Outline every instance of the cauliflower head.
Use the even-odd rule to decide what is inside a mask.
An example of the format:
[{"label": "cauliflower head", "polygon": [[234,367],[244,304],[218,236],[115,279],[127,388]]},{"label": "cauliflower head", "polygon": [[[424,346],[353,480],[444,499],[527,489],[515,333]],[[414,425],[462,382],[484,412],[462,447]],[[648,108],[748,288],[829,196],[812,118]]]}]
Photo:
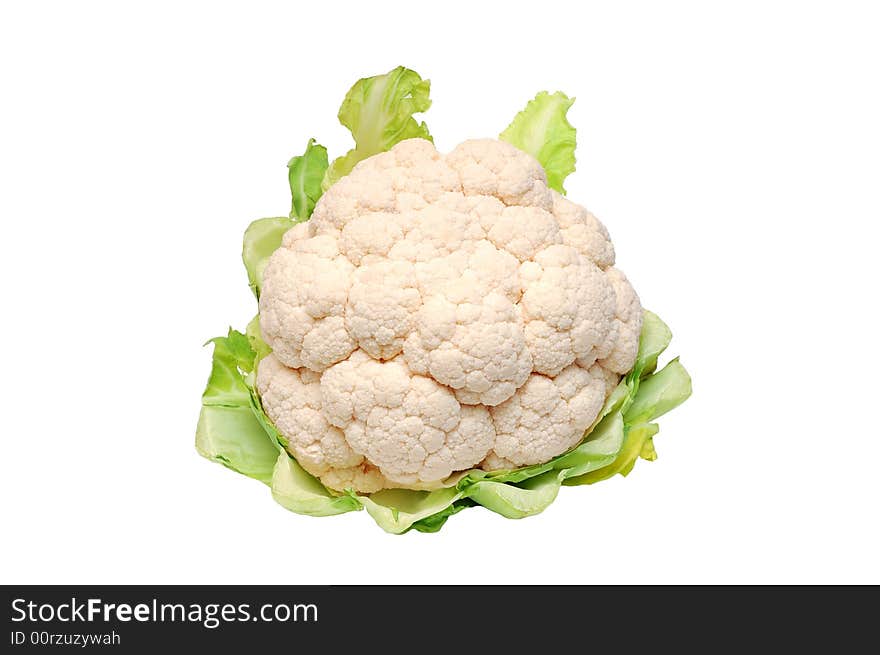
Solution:
[{"label": "cauliflower head", "polygon": [[512,468],[545,462],[578,445],[622,375],[632,368],[638,348],[642,314],[639,298],[623,273],[614,267],[614,250],[605,227],[589,212],[548,187],[544,169],[532,156],[505,142],[488,139],[465,141],[444,157],[428,140],[415,138],[362,161],[321,196],[310,219],[289,230],[265,267],[259,301],[261,333],[274,353],[260,360],[255,381],[265,410],[299,463],[329,488],[369,493],[385,488],[434,488],[459,470]]}]

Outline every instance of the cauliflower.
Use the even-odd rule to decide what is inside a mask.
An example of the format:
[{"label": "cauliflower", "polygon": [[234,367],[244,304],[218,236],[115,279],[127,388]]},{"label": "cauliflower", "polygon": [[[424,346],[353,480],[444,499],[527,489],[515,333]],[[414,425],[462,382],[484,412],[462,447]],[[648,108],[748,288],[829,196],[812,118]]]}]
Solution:
[{"label": "cauliflower", "polygon": [[548,187],[544,169],[532,156],[507,143],[489,139],[466,141],[443,157],[426,138],[404,139],[388,151],[364,159],[321,196],[309,221],[290,228],[265,267],[259,301],[261,334],[274,353],[260,361],[256,381],[264,409],[298,462],[330,488],[370,493],[385,487],[432,488],[454,473],[480,465],[487,470],[544,463],[575,446],[596,419],[608,394],[636,360],[642,316],[638,295],[614,263],[614,250],[605,228],[592,214]]},{"label": "cauliflower", "polygon": [[444,155],[436,150],[428,126],[414,117],[430,108],[430,80],[399,66],[385,74],[359,79],[350,89],[336,115],[353,136],[354,147],[333,159],[314,138],[287,165],[292,204],[288,215],[254,220],[245,232],[242,257],[260,311],[245,330],[210,340],[215,350],[196,431],[196,447],[203,456],[270,486],[274,500],[295,513],[328,516],[364,509],[386,532],[437,531],[456,512],[477,504],[511,519],[538,514],[553,501],[562,485],[585,485],[631,471],[637,459],[655,459],[656,418],[683,402],[691,393],[691,379],[677,358],[658,370],[658,360],[672,334],[658,316],[642,309],[638,295],[615,263],[615,251],[606,228],[594,215],[565,196],[564,180],[575,170],[576,131],[565,115],[574,101],[563,93],[539,92],[496,139],[468,140]]}]

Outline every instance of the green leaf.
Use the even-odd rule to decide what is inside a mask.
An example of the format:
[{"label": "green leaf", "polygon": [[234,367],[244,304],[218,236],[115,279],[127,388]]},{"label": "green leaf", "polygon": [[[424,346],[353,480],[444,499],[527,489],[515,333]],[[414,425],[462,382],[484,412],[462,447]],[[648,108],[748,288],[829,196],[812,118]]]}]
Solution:
[{"label": "green leaf", "polygon": [[259,313],[247,325],[245,332],[251,348],[255,354],[253,364],[254,370],[260,361],[271,352],[271,348],[263,341],[259,320]]},{"label": "green leaf", "polygon": [[620,412],[615,412],[604,418],[579,446],[556,460],[555,467],[562,469],[564,479],[575,478],[613,463],[620,452],[624,442],[624,422]]},{"label": "green leaf", "polygon": [[388,150],[401,141],[415,137],[433,140],[424,122],[419,123],[413,118],[414,114],[426,111],[431,105],[429,80],[424,80],[414,71],[400,66],[385,74],[358,80],[347,93],[338,113],[339,122],[351,131],[356,146],[345,155],[336,159],[328,168],[322,184],[323,191],[349,173],[357,163],[368,157]]},{"label": "green leaf", "polygon": [[540,92],[516,116],[511,123],[500,135],[500,139],[509,143],[532,155],[545,169],[549,187],[565,194],[563,183],[566,177],[575,170],[576,129],[568,122],[566,115],[574,100],[559,92],[552,94]]},{"label": "green leaf", "polygon": [[[251,347],[249,338],[244,334],[230,328],[226,337],[224,345],[233,359],[237,367],[245,372],[249,372],[253,370],[254,356],[255,353]],[[213,340],[216,344],[217,339]]]},{"label": "green leaf", "polygon": [[214,348],[211,373],[202,400],[202,406],[196,431],[196,448],[201,455],[246,475],[266,483],[270,481],[277,456],[276,446],[254,414],[251,407],[251,392],[245,383],[242,371],[252,370],[254,354],[246,337],[231,329],[228,336],[213,339]]},{"label": "green leaf", "polygon": [[619,455],[611,465],[579,477],[566,481],[566,484],[578,485],[583,484],[592,484],[609,478],[619,473],[625,476],[630,472],[641,453],[646,442],[656,434],[659,428],[655,423],[645,423],[626,428],[624,443]]},{"label": "green leaf", "polygon": [[660,371],[641,380],[638,391],[631,404],[625,411],[624,417],[628,425],[654,420],[683,403],[692,394],[692,383],[689,375],[676,357]]},{"label": "green leaf", "polygon": [[242,258],[247,271],[249,285],[258,299],[261,288],[263,272],[270,256],[281,244],[282,236],[296,223],[288,217],[274,217],[254,220],[245,231],[243,243]]},{"label": "green leaf", "polygon": [[367,496],[358,497],[364,507],[382,529],[393,534],[403,533],[420,521],[444,511],[461,498],[463,494],[454,487],[430,491],[419,491],[400,489],[386,489]]},{"label": "green leaf", "polygon": [[230,329],[228,337],[218,337],[210,341],[214,346],[211,371],[207,385],[203,395],[203,404],[217,406],[245,407],[249,405],[249,391],[238,368],[247,371],[252,370],[254,354],[245,335]]},{"label": "green leaf", "polygon": [[607,456],[601,460],[597,459],[595,466],[573,468],[569,471],[563,483],[568,486],[576,486],[589,483],[593,477],[606,471],[618,461],[626,446],[626,431],[622,415],[618,410],[605,418],[595,430],[601,434],[597,437],[591,434],[590,439],[595,438],[609,444],[602,452]]},{"label": "green leaf", "polygon": [[657,456],[652,439],[659,429],[658,424],[650,422],[684,402],[691,395],[691,381],[687,372],[676,358],[660,371],[650,375],[637,382],[635,394],[623,414],[623,421],[625,425],[625,435],[622,448],[613,463],[608,466],[566,481],[565,484],[592,484],[609,478],[619,473],[625,476],[631,471],[639,457],[648,460],[654,460]]},{"label": "green leaf", "polygon": [[358,499],[348,495],[333,495],[315,478],[306,472],[282,447],[278,446],[275,464],[271,479],[271,487],[273,498],[285,508],[297,513],[313,516],[329,516],[361,509],[361,504]]},{"label": "green leaf", "polygon": [[668,346],[672,338],[671,330],[657,315],[645,309],[643,313],[643,319],[638,352],[634,368],[641,375],[652,373],[656,368],[658,357]]},{"label": "green leaf", "polygon": [[240,473],[268,484],[272,477],[272,473],[278,453],[271,440],[253,414],[249,407],[233,407],[204,405],[200,413],[196,434],[196,448],[201,455]]},{"label": "green leaf", "polygon": [[476,503],[466,498],[456,501],[439,512],[425,518],[419,520],[412,524],[411,529],[421,532],[428,533],[438,532],[450,517],[465,509],[476,505]]},{"label": "green leaf", "polygon": [[623,379],[608,397],[599,416],[603,418],[611,413],[619,410],[630,400],[630,396],[633,390],[631,386],[628,384],[626,379]]},{"label": "green leaf", "polygon": [[321,183],[328,167],[328,158],[327,149],[323,146],[315,143],[315,139],[310,139],[303,155],[293,157],[288,163],[290,188],[292,197],[292,202],[290,218],[298,223],[309,219],[316,204],[322,193]]},{"label": "green leaf", "polygon": [[653,461],[657,459],[657,454],[653,442],[653,437],[648,437],[645,442],[640,452],[640,457],[648,461]]},{"label": "green leaf", "polygon": [[530,478],[516,485],[485,479],[476,481],[465,489],[466,496],[487,508],[508,518],[518,519],[537,514],[547,508],[556,498],[561,482],[564,477],[562,472],[552,470],[538,476]]}]

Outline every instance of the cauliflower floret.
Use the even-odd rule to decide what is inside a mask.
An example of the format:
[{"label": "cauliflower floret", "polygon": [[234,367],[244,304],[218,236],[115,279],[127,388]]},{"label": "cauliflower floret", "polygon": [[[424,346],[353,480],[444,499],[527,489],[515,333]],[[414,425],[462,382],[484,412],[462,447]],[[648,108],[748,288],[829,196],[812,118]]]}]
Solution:
[{"label": "cauliflower floret", "polygon": [[518,468],[514,463],[499,456],[492,450],[480,464],[479,468],[486,471],[510,470]]},{"label": "cauliflower floret", "polygon": [[[531,156],[506,143],[485,139],[464,142],[445,157],[423,139],[410,139],[360,163],[321,197],[310,220],[289,230],[266,266],[260,298],[260,322],[264,338],[275,353],[262,364],[258,378],[284,380],[265,387],[267,411],[291,443],[291,453],[332,489],[353,488],[365,492],[385,487],[430,488],[453,473],[478,465],[486,469],[510,468],[545,461],[579,443],[605,398],[634,363],[641,324],[641,305],[625,276],[614,267],[614,250],[605,227],[587,210],[548,188],[543,168]],[[278,388],[298,390],[282,397]]]},{"label": "cauliflower floret", "polygon": [[606,228],[596,217],[583,207],[574,203],[555,191],[551,191],[553,199],[553,213],[558,223],[564,243],[573,247],[595,264],[604,270],[615,263],[615,251]]},{"label": "cauliflower floret", "polygon": [[539,252],[532,261],[526,262],[519,268],[524,290],[521,305],[526,323],[526,341],[531,352],[536,372],[554,376],[578,358],[588,367],[596,359],[600,347],[607,341],[612,325],[616,302],[614,288],[601,270],[570,246],[552,245]]},{"label": "cauliflower floret", "polygon": [[378,359],[391,359],[402,351],[404,340],[410,331],[413,318],[421,303],[413,266],[408,262],[373,258],[363,260],[362,264],[354,273],[345,313],[346,327],[359,346],[371,356]]},{"label": "cauliflower floret", "polygon": [[505,250],[524,262],[530,260],[541,250],[551,244],[562,244],[562,237],[558,224],[553,215],[537,207],[526,207],[514,206],[505,208],[488,230],[488,239],[499,248]]},{"label": "cauliflower floret", "polygon": [[613,344],[607,354],[603,353],[599,363],[606,368],[616,373],[623,374],[629,371],[633,367],[637,354],[642,321],[642,313],[640,301],[634,289],[626,277],[619,269],[609,268],[606,272],[606,276],[614,289],[616,301],[615,313],[610,334],[613,338]]},{"label": "cauliflower floret", "polygon": [[345,224],[341,231],[340,244],[340,249],[356,267],[360,265],[362,258],[367,255],[376,255],[383,256],[387,255],[393,245],[403,238],[403,234],[398,214],[375,212],[355,217]]},{"label": "cauliflower floret", "polygon": [[373,156],[359,162],[350,173],[342,178],[325,192],[316,206],[310,221],[314,223],[317,233],[334,229],[341,230],[348,221],[362,214],[370,212],[398,212],[410,209],[418,209],[437,200],[443,193],[462,190],[459,177],[429,141],[421,139],[408,139],[398,144],[390,151]]},{"label": "cauliflower floret", "polygon": [[328,234],[309,238],[289,239],[290,247],[281,247],[271,256],[264,273],[263,288],[260,298],[260,325],[264,339],[283,363],[293,368],[306,367],[317,372],[345,358],[354,350],[356,344],[346,328],[343,316],[354,268],[344,256],[340,255],[336,238]]},{"label": "cauliflower floret", "polygon": [[380,469],[383,475],[393,482],[405,485],[440,481],[455,471],[472,467],[484,458],[494,442],[495,432],[488,411],[483,407],[462,407],[450,390],[427,377],[413,375],[400,358],[386,362],[378,362],[359,350],[347,360],[332,367],[323,374],[321,381],[324,414],[332,424],[344,430],[345,436],[354,451],[362,454]]},{"label": "cauliflower floret", "polygon": [[446,161],[459,175],[463,193],[468,195],[494,196],[507,205],[518,205],[539,207],[549,211],[552,207],[552,197],[547,186],[546,174],[540,164],[528,154],[509,144],[491,139],[476,139],[463,142],[446,156]]},{"label": "cauliflower floret", "polygon": [[468,243],[465,247],[446,256],[414,264],[420,290],[424,297],[435,295],[442,295],[453,302],[480,302],[488,293],[497,292],[502,294],[515,304],[521,298],[521,286],[519,276],[519,261],[509,253],[498,249],[486,240]]},{"label": "cauliflower floret", "polygon": [[[568,381],[569,385],[574,383],[575,388],[591,387],[588,396],[595,403],[595,394],[599,387],[597,380],[601,379],[603,390],[603,402],[608,398],[620,382],[621,376],[597,364],[589,368],[590,379],[579,373],[571,374]],[[518,468],[517,463],[499,456],[493,449],[480,464],[479,468],[487,471],[508,470]],[[572,434],[576,436],[578,425],[571,428]],[[570,367],[562,373],[566,373],[570,370],[581,367]],[[581,439],[576,439],[572,445],[576,445]],[[592,409],[592,405],[589,411],[584,412],[588,415]],[[520,393],[526,388],[522,386]],[[555,379],[559,380],[562,374]],[[599,409],[603,406],[600,402]],[[507,410],[514,412],[518,410]],[[598,415],[591,422],[595,421]]]},{"label": "cauliflower floret", "polygon": [[490,409],[497,434],[493,453],[499,460],[490,459],[487,465],[512,464],[516,467],[542,463],[570,449],[582,439],[585,431],[596,418],[605,400],[605,379],[598,365],[588,370],[574,364],[552,378],[533,373],[526,383],[508,401]]},{"label": "cauliflower floret", "polygon": [[460,402],[470,404],[497,405],[511,396],[527,379],[532,369],[532,358],[526,346],[522,318],[516,306],[506,297],[493,291],[481,301],[456,304],[443,296],[434,296],[426,300],[418,316],[415,331],[410,334],[404,347],[406,361],[413,372],[432,376],[436,380],[452,388]]},{"label": "cauliflower floret", "polygon": [[605,397],[608,398],[620,382],[622,376],[606,368],[600,364],[590,367],[591,372],[597,370],[602,374],[605,386]]},{"label": "cauliflower floret", "polygon": [[341,491],[350,489],[358,493],[369,494],[392,486],[382,475],[378,468],[365,460],[361,465],[353,467],[337,469],[330,469],[319,477],[321,481],[328,488]]},{"label": "cauliflower floret", "polygon": [[423,263],[458,252],[472,249],[475,241],[485,238],[485,233],[477,218],[472,215],[454,211],[435,205],[429,205],[419,210],[402,213],[398,219],[404,230],[404,237],[393,246],[389,253],[389,258]]},{"label": "cauliflower floret", "polygon": [[365,494],[377,491],[386,485],[379,471],[364,460],[363,456],[353,451],[340,430],[327,422],[321,406],[321,392],[319,375],[307,369],[289,369],[276,357],[271,354],[259,362],[256,380],[256,386],[266,413],[285,440],[287,449],[304,469],[322,480],[327,486],[337,489],[353,488]]}]

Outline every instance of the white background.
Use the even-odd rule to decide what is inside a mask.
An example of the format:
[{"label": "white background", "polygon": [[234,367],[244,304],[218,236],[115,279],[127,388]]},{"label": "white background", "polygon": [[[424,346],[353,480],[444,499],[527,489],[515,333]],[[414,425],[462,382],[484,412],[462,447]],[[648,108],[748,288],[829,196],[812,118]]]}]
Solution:
[{"label": "white background", "polygon": [[[0,194],[3,340],[0,583],[201,583],[880,582],[877,256],[880,213],[880,22],[871,3],[604,3],[542,2],[351,3],[4,3],[0,15]],[[251,219],[289,211],[285,163],[314,135],[336,155],[351,147],[348,133],[335,120],[338,105],[353,80],[400,64],[431,78],[434,105],[424,118],[444,152],[464,138],[495,135],[537,90],[561,90],[578,98],[569,116],[579,131],[578,170],[567,182],[569,196],[599,214],[613,234],[620,266],[676,334],[671,348],[693,373],[695,393],[686,405],[661,420],[657,463],[640,462],[632,475],[591,487],[565,488],[545,514],[512,522],[480,509],[458,515],[437,535],[386,536],[363,512],[321,520],[294,515],[273,503],[265,486],[197,457],[192,439],[211,352],[200,344],[231,326],[243,327],[255,310],[239,258],[241,234]]]}]

